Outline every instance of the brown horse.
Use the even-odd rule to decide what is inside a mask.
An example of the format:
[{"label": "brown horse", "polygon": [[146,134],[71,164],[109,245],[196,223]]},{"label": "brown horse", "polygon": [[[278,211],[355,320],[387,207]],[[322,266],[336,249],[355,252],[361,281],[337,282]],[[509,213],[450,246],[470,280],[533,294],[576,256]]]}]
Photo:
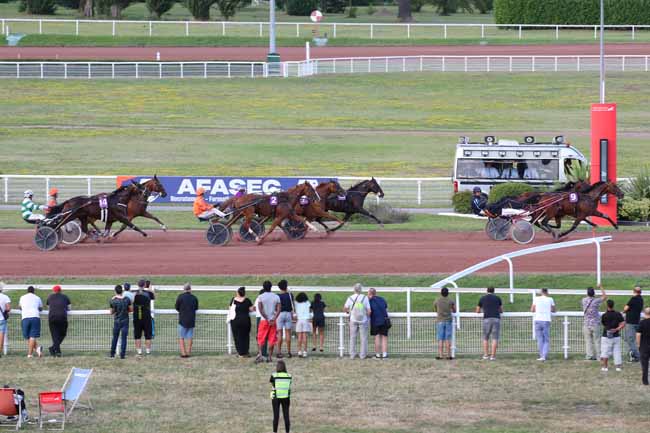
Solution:
[{"label": "brown horse", "polygon": [[[135,196],[127,203],[127,216],[130,222],[137,217],[144,217],[156,221],[161,227],[164,232],[168,229],[165,224],[155,216],[151,214],[146,210],[149,203],[149,199],[154,193],[158,194],[162,197],[166,197],[167,193],[159,179],[155,174],[153,178],[141,184],[143,188],[139,196]],[[128,227],[123,223],[119,230],[113,233],[112,237],[115,238]]]},{"label": "brown horse", "polygon": [[[325,228],[327,234],[331,233],[331,229],[324,224],[322,220],[325,219],[336,221],[340,224],[344,224],[340,219],[326,211],[327,205],[326,200],[332,193],[338,196],[345,195],[345,191],[336,180],[332,180],[320,183],[315,189],[318,196],[318,201],[312,201],[308,200],[304,204],[300,202],[300,198],[295,208],[295,211],[297,215],[305,217],[309,223],[315,221]],[[314,227],[310,224],[312,228]]]},{"label": "brown horse", "polygon": [[[297,216],[294,209],[298,201],[301,196],[306,196],[311,200],[319,199],[312,185],[307,182],[294,187],[285,192],[280,192],[270,195],[248,194],[228,200],[228,205],[235,209],[235,214],[228,223],[229,227],[242,217],[245,219],[242,226],[254,235],[258,244],[262,244],[269,235],[277,227],[284,221],[288,219],[301,223],[305,223],[305,219]],[[269,219],[273,219],[272,223],[268,231],[260,238],[250,229],[250,224],[256,214],[263,218],[262,224]]]}]

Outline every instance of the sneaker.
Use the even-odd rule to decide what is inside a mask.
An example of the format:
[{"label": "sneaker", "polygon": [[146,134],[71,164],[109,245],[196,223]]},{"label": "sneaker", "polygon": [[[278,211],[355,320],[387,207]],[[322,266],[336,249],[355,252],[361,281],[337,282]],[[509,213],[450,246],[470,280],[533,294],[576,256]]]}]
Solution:
[{"label": "sneaker", "polygon": [[263,362],[264,362],[264,358],[260,355],[257,355],[254,361],[255,365],[256,364]]},{"label": "sneaker", "polygon": [[491,356],[489,358],[490,361],[494,361],[497,359],[495,357]]},{"label": "sneaker", "polygon": [[483,357],[482,355],[482,360],[488,360],[490,357],[486,355],[484,355]]},{"label": "sneaker", "polygon": [[307,358],[307,352],[306,351],[302,353],[302,357],[305,358]]},{"label": "sneaker", "polygon": [[148,355],[152,354],[151,353],[151,350],[150,349],[146,349],[145,353]]},{"label": "sneaker", "polygon": [[42,356],[42,346],[38,346],[36,349],[36,352],[39,358],[43,357]]},{"label": "sneaker", "polygon": [[267,357],[266,361],[267,363],[271,363],[272,362],[272,358],[270,356],[268,357]]},{"label": "sneaker", "polygon": [[29,354],[27,356],[28,359],[31,359],[33,356]]},{"label": "sneaker", "polygon": [[385,359],[388,358],[388,353],[384,352],[382,356],[384,360]]},{"label": "sneaker", "polygon": [[537,359],[537,361],[544,362],[546,359],[542,357],[541,357]]},{"label": "sneaker", "polygon": [[140,356],[142,356],[142,350],[140,349],[137,350],[137,355]]},{"label": "sneaker", "polygon": [[276,356],[276,358],[281,359],[285,356],[281,353],[278,353]]},{"label": "sneaker", "polygon": [[622,370],[622,368],[620,367],[616,367],[616,369],[614,369],[618,372],[621,372]]},{"label": "sneaker", "polygon": [[322,353],[325,351],[322,349],[320,349],[320,352]]},{"label": "sneaker", "polygon": [[376,359],[381,359],[381,356],[378,352],[375,356]]},{"label": "sneaker", "polygon": [[312,350],[312,352],[315,352],[316,351],[316,347],[313,347]]},{"label": "sneaker", "polygon": [[55,355],[56,357],[56,353],[53,347],[51,345],[48,349],[50,356],[54,357]]},{"label": "sneaker", "polygon": [[607,372],[608,370],[608,368],[606,367],[602,367],[601,370],[603,372]]},{"label": "sneaker", "polygon": [[292,358],[293,356],[291,352],[288,352],[287,355],[288,358]]}]

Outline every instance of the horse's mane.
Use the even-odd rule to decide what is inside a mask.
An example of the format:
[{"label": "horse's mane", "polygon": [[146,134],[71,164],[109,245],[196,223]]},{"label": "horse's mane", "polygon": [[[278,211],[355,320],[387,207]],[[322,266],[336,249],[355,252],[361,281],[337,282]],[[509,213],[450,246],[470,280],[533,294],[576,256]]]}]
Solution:
[{"label": "horse's mane", "polygon": [[582,191],[584,193],[588,193],[601,186],[604,184],[608,183],[607,182],[599,181],[590,186],[590,187]]},{"label": "horse's mane", "polygon": [[364,184],[370,182],[370,180],[363,180],[355,184],[348,189],[350,190],[354,190]]}]

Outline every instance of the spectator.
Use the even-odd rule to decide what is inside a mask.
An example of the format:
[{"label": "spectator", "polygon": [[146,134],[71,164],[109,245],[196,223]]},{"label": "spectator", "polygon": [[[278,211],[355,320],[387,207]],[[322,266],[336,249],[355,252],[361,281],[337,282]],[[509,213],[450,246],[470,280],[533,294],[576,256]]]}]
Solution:
[{"label": "spectator", "polygon": [[306,358],[307,356],[308,334],[312,332],[311,314],[310,312],[311,304],[308,299],[307,295],[303,292],[300,292],[296,298],[295,305],[295,311],[297,319],[296,328],[296,332],[298,336],[298,357]]},{"label": "spectator", "polygon": [[553,298],[549,297],[547,288],[543,288],[541,291],[541,296],[537,296],[534,300],[530,311],[534,313],[534,325],[535,335],[538,343],[539,357],[537,360],[543,362],[547,359],[550,346],[550,332],[552,315],[556,310]]},{"label": "spectator", "polygon": [[[487,288],[487,294],[481,297],[476,308],[476,313],[483,313],[482,331],[483,335],[483,360],[495,360],[498,343],[500,336],[500,316],[503,312],[502,301],[500,297],[495,295],[495,288],[491,286]],[[491,340],[491,350],[490,347],[490,338]]]},{"label": "spectator", "polygon": [[278,343],[277,355],[278,359],[283,357],[282,350],[283,341],[286,341],[287,355],[290,359],[292,357],[291,348],[291,336],[292,324],[294,316],[294,301],[293,294],[288,292],[288,284],[286,280],[282,280],[277,284],[280,291],[279,297],[281,304],[281,309],[277,321]]},{"label": "spectator", "polygon": [[316,293],[314,296],[314,301],[311,305],[311,309],[313,314],[312,322],[313,328],[313,346],[312,351],[316,352],[317,343],[320,339],[320,352],[323,352],[325,333],[324,335],[325,323],[325,314],[326,304],[322,301],[322,297],[320,293]]},{"label": "spectator", "polygon": [[388,334],[390,321],[388,315],[388,305],[384,298],[377,296],[375,288],[370,288],[368,292],[369,302],[371,311],[370,320],[370,332],[371,336],[374,336],[375,358],[379,359],[388,357],[387,351],[388,345]]},{"label": "spectator", "polygon": [[183,288],[183,293],[177,297],[175,304],[175,308],[179,313],[178,323],[179,343],[181,358],[188,358],[191,356],[193,336],[196,318],[196,312],[199,308],[199,304],[198,300],[191,292],[191,287],[190,283],[186,283]]},{"label": "spectator", "polygon": [[[24,391],[21,389],[16,387],[12,387],[8,384],[5,384],[1,387],[4,389],[15,389],[14,397],[15,407],[16,412],[20,412],[22,415],[22,423],[28,422],[29,418],[27,410]],[[13,421],[16,417],[9,417],[8,420]]]},{"label": "spectator", "polygon": [[277,433],[278,429],[280,406],[282,410],[286,433],[290,433],[290,412],[289,414],[291,391],[292,376],[287,373],[286,366],[284,361],[278,361],[276,368],[276,373],[271,374],[270,382],[272,386],[271,394],[273,413],[273,433]]},{"label": "spectator", "polygon": [[151,299],[150,306],[151,317],[152,327],[152,341],[155,337],[155,310],[154,306],[155,296],[155,288],[151,284],[151,280],[145,280],[145,293],[148,294]]},{"label": "spectator", "polygon": [[[262,288],[259,292],[254,304],[254,308],[256,317],[256,336],[258,332],[259,334],[259,326],[261,319],[261,315],[259,311],[259,301],[260,295],[264,294],[264,289]],[[267,343],[265,342],[262,348],[261,354],[265,359],[268,355],[267,350]]]},{"label": "spectator", "polygon": [[142,355],[142,336],[144,333],[145,341],[145,352],[148,356],[151,352],[151,349],[153,333],[153,325],[151,311],[151,298],[154,294],[146,291],[144,285],[139,284],[137,293],[135,295],[133,302],[133,320],[135,345],[138,357]]},{"label": "spectator", "polygon": [[371,314],[371,310],[368,298],[362,294],[363,287],[359,282],[353,286],[354,294],[348,297],[344,306],[344,311],[350,315],[350,340],[349,345],[350,359],[354,359],[356,355],[356,345],[357,335],[360,334],[360,359],[365,359],[367,355],[368,339],[368,327],[369,317]]},{"label": "spectator", "polygon": [[643,299],[641,293],[641,287],[635,286],[633,291],[633,295],[624,307],[623,312],[625,315],[625,340],[629,350],[630,362],[638,362],[640,357],[639,351],[636,344],[636,333],[639,325],[641,312],[642,312],[644,305]]},{"label": "spectator", "polygon": [[0,358],[3,354],[4,342],[5,336],[7,332],[8,326],[7,324],[11,308],[11,301],[9,297],[2,292],[3,287],[4,283],[0,282]]},{"label": "spectator", "polygon": [[601,371],[608,372],[608,361],[610,357],[614,356],[614,363],[617,371],[622,371],[621,339],[620,331],[627,325],[621,313],[614,310],[614,300],[607,300],[607,311],[602,315],[601,322],[603,326],[603,331],[601,341],[601,360],[602,366]]},{"label": "spectator", "polygon": [[595,297],[595,291],[591,286],[587,290],[587,297],[583,298],[581,303],[584,315],[583,324],[583,335],[585,344],[586,356],[586,360],[596,360],[600,359],[600,337],[599,333],[600,319],[599,309],[601,305],[607,298],[605,291],[600,284],[598,287],[602,295],[598,298]]},{"label": "spectator", "polygon": [[245,287],[238,287],[235,298],[232,298],[230,305],[235,305],[235,318],[230,321],[230,325],[233,335],[237,352],[239,357],[249,357],[251,323],[249,313],[255,309],[250,299],[246,297],[246,292]]},{"label": "spectator", "polygon": [[34,286],[29,286],[27,290],[28,293],[22,296],[19,301],[19,306],[21,310],[22,321],[21,321],[23,337],[28,341],[28,358],[32,358],[34,350],[39,358],[42,356],[42,347],[38,343],[38,338],[40,338],[41,326],[40,313],[43,309],[42,300],[34,294],[35,290]]},{"label": "spectator", "polygon": [[257,336],[258,350],[258,354],[255,360],[255,363],[263,362],[265,358],[262,355],[262,347],[268,343],[268,355],[265,362],[271,362],[274,348],[277,341],[277,332],[276,321],[280,313],[280,306],[281,302],[279,296],[271,292],[272,283],[268,280],[263,283],[264,293],[258,297],[258,304],[261,318]]},{"label": "spectator", "polygon": [[[454,302],[448,298],[449,291],[446,287],[441,290],[441,297],[434,302],[434,310],[437,314],[436,322],[438,345],[438,353],[437,360],[446,359],[453,359],[451,352],[451,341],[453,330],[453,315],[456,311],[456,307]],[[446,349],[447,357],[444,356],[445,350]]]},{"label": "spectator", "polygon": [[110,358],[115,358],[118,341],[121,338],[120,356],[121,360],[125,358],[127,344],[129,321],[129,314],[132,310],[132,305],[130,300],[124,294],[122,285],[115,285],[115,295],[109,302],[111,315],[112,313],[114,317],[114,324],[112,341],[111,345]]},{"label": "spectator", "polygon": [[644,309],[644,320],[641,321],[637,330],[636,339],[640,354],[640,358],[642,370],[642,381],[643,385],[649,385],[648,376],[650,353],[650,307]]},{"label": "spectator", "polygon": [[126,281],[123,285],[123,296],[128,299],[131,303],[132,306],[135,297],[135,293],[131,291],[131,284],[127,282]]},{"label": "spectator", "polygon": [[68,312],[72,306],[70,300],[66,295],[61,293],[61,286],[57,285],[53,287],[53,293],[48,296],[46,303],[49,307],[48,314],[48,319],[50,331],[52,339],[52,346],[49,347],[50,356],[61,357],[61,351],[60,346],[67,335],[68,323]]}]

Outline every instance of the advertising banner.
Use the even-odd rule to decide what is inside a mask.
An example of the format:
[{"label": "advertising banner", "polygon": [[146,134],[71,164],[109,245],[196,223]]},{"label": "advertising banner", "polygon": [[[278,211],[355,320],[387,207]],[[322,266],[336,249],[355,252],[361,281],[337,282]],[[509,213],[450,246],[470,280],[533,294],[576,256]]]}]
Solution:
[{"label": "advertising banner", "polygon": [[[232,197],[241,189],[245,189],[247,193],[268,194],[288,189],[300,183],[307,181],[315,186],[322,182],[328,181],[334,178],[298,177],[229,177],[207,176],[157,176],[167,192],[167,197],[158,197],[154,202],[159,203],[192,203],[196,197],[196,190],[200,187],[205,188],[205,200],[211,203],[219,203]],[[149,180],[152,176],[117,176],[117,186],[130,181],[143,182]]]},{"label": "advertising banner", "polygon": [[[592,184],[601,181],[611,181],[616,182],[617,176],[617,160],[616,156],[617,136],[617,114],[615,102],[605,104],[592,104],[591,109],[591,156],[590,179]],[[612,195],[608,195],[599,205],[598,210],[603,213],[609,216],[612,220],[617,221],[617,201],[616,197]],[[601,218],[593,217],[592,220],[596,225],[610,225],[607,221]]]}]

